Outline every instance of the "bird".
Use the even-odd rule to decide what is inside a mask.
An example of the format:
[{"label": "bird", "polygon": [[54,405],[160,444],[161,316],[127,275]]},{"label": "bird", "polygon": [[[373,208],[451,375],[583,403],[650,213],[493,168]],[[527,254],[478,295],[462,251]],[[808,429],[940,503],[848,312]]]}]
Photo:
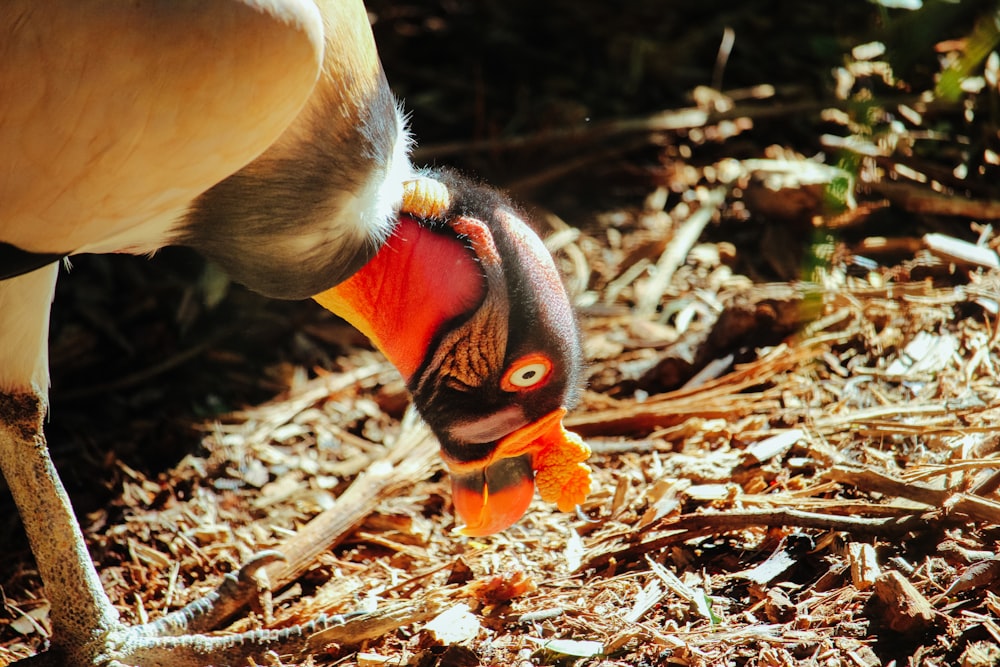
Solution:
[{"label": "bird", "polygon": [[587,444],[563,427],[563,417],[579,396],[582,370],[579,330],[555,264],[522,212],[498,191],[448,171],[416,169],[409,160],[411,139],[380,62],[362,0],[186,0],[122,3],[111,0],[9,0],[0,7],[0,469],[20,514],[50,605],[51,647],[25,662],[35,665],[238,665],[267,650],[296,650],[323,619],[296,628],[231,635],[209,635],[216,605],[253,572],[254,560],[223,581],[215,593],[146,625],[125,625],[105,593],[44,438],[43,422],[49,417],[47,336],[50,306],[61,264],[78,253],[150,254],[167,245],[191,246],[250,289],[277,299],[313,299],[363,331],[401,372],[418,410],[437,437],[452,480],[454,507],[466,535],[482,536],[506,529],[523,515],[535,491],[567,512],[583,501],[591,486]]}]

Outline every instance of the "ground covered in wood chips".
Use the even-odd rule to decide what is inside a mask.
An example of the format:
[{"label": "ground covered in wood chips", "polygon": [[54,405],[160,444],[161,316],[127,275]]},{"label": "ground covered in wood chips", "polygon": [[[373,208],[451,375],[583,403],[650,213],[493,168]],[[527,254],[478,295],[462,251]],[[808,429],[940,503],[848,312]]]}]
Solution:
[{"label": "ground covered in wood chips", "polygon": [[[589,371],[582,401],[566,421],[591,444],[596,490],[576,513],[561,513],[537,499],[522,522],[497,537],[457,536],[447,476],[395,370],[356,333],[312,304],[272,304],[246,292],[181,250],[155,260],[84,258],[60,287],[54,313],[51,445],[74,499],[108,592],[126,619],[144,621],[198,598],[258,551],[276,548],[287,558],[266,566],[260,594],[226,630],[287,626],[326,613],[343,621],[312,639],[315,657],[264,656],[261,665],[474,665],[1000,665],[1000,378],[1000,220],[997,30],[991,3],[929,3],[919,11],[851,1],[838,5],[757,1],[739,6],[711,1],[684,8],[655,3],[369,2],[389,78],[412,112],[421,161],[454,164],[508,186],[530,209],[578,307]],[[9,496],[0,496],[0,665],[44,649],[49,631],[45,598]]]}]

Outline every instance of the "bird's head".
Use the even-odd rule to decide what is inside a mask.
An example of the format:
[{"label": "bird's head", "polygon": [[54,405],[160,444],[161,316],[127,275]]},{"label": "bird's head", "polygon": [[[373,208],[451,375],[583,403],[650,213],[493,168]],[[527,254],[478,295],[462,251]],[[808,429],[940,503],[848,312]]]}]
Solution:
[{"label": "bird's head", "polygon": [[584,442],[562,427],[562,417],[577,398],[582,353],[570,303],[550,254],[514,207],[495,191],[446,172],[423,175],[409,183],[396,229],[375,257],[349,279],[314,298],[323,306],[350,321],[378,346],[403,374],[418,409],[440,441],[443,456],[452,474],[454,503],[469,535],[484,535],[503,530],[523,516],[537,484],[542,497],[569,511],[586,497],[590,487],[590,470],[582,463],[590,454]]}]

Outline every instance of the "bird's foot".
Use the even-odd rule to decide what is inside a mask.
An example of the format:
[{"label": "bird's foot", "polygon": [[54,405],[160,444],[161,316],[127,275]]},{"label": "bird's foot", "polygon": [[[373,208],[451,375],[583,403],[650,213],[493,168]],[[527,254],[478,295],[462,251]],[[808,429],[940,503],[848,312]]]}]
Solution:
[{"label": "bird's foot", "polygon": [[261,593],[269,591],[269,585],[263,570],[267,565],[286,560],[278,551],[268,550],[256,554],[242,566],[238,572],[225,574],[221,584],[211,593],[181,608],[146,626],[153,636],[167,637],[206,632],[223,626],[225,621],[233,617],[244,607],[258,600]]},{"label": "bird's foot", "polygon": [[115,667],[139,666],[146,667],[203,667],[209,665],[219,667],[248,665],[250,658],[271,654],[297,653],[303,650],[309,637],[317,632],[343,623],[343,617],[321,615],[308,623],[279,629],[262,629],[233,634],[208,635],[202,634],[218,627],[259,596],[266,583],[261,580],[262,568],[284,558],[278,552],[266,551],[256,555],[237,572],[228,574],[215,591],[149,624],[132,626],[116,621],[103,632],[97,633],[84,645],[73,648],[58,646],[17,664],[26,667],[84,666]]}]

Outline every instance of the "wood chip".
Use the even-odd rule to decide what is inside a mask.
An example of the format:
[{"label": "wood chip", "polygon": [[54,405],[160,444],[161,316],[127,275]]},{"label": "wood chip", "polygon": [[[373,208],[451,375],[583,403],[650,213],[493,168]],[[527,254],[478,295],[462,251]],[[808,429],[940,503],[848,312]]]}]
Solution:
[{"label": "wood chip", "polygon": [[774,623],[785,623],[794,619],[796,615],[797,610],[795,605],[784,591],[779,588],[771,588],[767,593],[764,606],[765,614],[770,621]]},{"label": "wood chip", "polygon": [[902,354],[892,361],[885,370],[890,375],[897,375],[907,378],[925,377],[940,371],[952,362],[959,346],[958,340],[953,335],[938,335],[921,330],[907,345]]},{"label": "wood chip", "polygon": [[937,233],[925,234],[923,240],[926,247],[934,254],[944,260],[966,265],[978,266],[993,269],[1000,268],[1000,259],[995,251],[987,247],[976,245],[963,240]]},{"label": "wood chip", "polygon": [[769,585],[784,578],[796,564],[798,560],[785,546],[785,540],[764,562],[734,576],[746,579],[759,586]]},{"label": "wood chip", "polygon": [[749,445],[745,451],[745,458],[755,463],[762,463],[786,452],[796,443],[805,437],[805,432],[801,429],[791,429]]},{"label": "wood chip", "polygon": [[478,634],[480,627],[479,619],[472,614],[468,605],[461,603],[446,609],[424,626],[423,630],[429,633],[441,644],[448,645],[471,640]]},{"label": "wood chip", "polygon": [[874,548],[871,544],[853,542],[848,545],[848,553],[852,583],[859,590],[867,590],[875,583],[881,573],[877,560],[877,555]]},{"label": "wood chip", "polygon": [[928,601],[916,588],[913,584],[897,571],[892,570],[879,575],[874,584],[873,593],[869,606],[869,614],[874,622],[895,632],[905,635],[914,635],[928,631],[935,622],[935,611]]}]

